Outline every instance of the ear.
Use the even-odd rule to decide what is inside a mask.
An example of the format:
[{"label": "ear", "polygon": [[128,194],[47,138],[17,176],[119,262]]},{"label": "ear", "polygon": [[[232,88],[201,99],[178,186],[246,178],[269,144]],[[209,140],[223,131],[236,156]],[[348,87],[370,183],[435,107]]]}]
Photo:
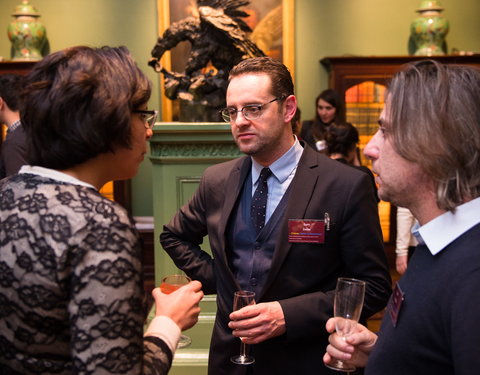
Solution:
[{"label": "ear", "polygon": [[293,95],[289,95],[285,100],[284,107],[285,105],[284,118],[284,122],[286,123],[290,123],[295,114],[297,107],[297,101],[295,96]]}]

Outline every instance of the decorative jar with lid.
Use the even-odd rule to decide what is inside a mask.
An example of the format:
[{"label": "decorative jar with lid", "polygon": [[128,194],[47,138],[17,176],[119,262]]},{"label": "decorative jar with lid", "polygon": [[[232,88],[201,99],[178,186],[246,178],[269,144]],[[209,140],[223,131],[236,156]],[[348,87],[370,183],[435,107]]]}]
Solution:
[{"label": "decorative jar with lid", "polygon": [[46,34],[46,30],[42,23],[38,20],[40,15],[36,9],[30,4],[28,0],[23,0],[21,4],[17,5],[12,15],[16,19],[10,23],[7,29],[7,34],[12,44],[11,53],[12,60],[27,60],[25,61],[39,60],[43,57],[42,52],[45,47],[47,41]]},{"label": "decorative jar with lid", "polygon": [[416,11],[421,15],[413,21],[410,28],[411,34],[410,38],[412,50],[408,51],[416,55],[430,56],[435,55],[442,55],[447,52],[447,48],[445,38],[449,30],[449,21],[440,14],[444,10],[439,1],[433,0],[422,0],[420,6],[420,8]]}]

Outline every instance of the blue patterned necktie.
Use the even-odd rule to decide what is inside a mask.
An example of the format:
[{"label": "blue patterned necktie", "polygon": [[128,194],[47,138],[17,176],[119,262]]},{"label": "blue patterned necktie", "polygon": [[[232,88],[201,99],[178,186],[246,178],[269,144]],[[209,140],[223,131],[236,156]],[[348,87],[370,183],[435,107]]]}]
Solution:
[{"label": "blue patterned necktie", "polygon": [[254,226],[258,233],[264,227],[265,223],[266,209],[268,193],[268,189],[267,180],[271,176],[272,172],[269,168],[263,168],[261,171],[257,187],[255,192],[252,198],[251,211],[251,216]]}]

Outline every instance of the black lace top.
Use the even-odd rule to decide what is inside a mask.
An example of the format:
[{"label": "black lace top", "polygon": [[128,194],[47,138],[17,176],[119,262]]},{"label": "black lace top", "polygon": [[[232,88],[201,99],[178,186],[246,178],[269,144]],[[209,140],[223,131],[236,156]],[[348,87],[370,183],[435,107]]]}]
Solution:
[{"label": "black lace top", "polygon": [[165,343],[157,337],[148,337],[143,340],[143,325],[145,317],[141,271],[141,251],[138,234],[131,220],[123,208],[105,198],[93,188],[59,181],[38,175],[22,173],[0,181],[0,369],[3,374],[165,374],[170,366],[173,355]]}]

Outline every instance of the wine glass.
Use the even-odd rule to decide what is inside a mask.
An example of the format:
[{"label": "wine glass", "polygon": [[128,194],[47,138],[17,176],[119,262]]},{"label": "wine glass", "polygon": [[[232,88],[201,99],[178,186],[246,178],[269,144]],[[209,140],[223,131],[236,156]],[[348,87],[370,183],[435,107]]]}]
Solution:
[{"label": "wine glass", "polygon": [[[173,275],[169,275],[163,278],[160,287],[161,291],[165,294],[170,294],[184,285],[188,284],[192,280],[188,276],[175,274]],[[190,345],[192,343],[192,339],[187,335],[181,334],[179,340],[177,347],[179,348],[183,348]]]},{"label": "wine glass", "polygon": [[[246,306],[255,304],[255,293],[251,291],[242,290],[234,293],[234,297],[233,308],[234,311],[238,310]],[[241,342],[240,351],[240,355],[231,357],[231,361],[236,364],[245,365],[254,363],[255,359],[253,356],[247,355],[247,346],[240,337]]]},{"label": "wine glass", "polygon": [[[337,334],[344,338],[348,336],[353,332],[360,317],[363,305],[366,283],[363,281],[351,278],[338,278],[335,292],[334,305],[334,315],[336,318],[336,330]],[[334,359],[331,363],[326,365],[328,367],[334,370],[346,372],[351,372],[357,370],[354,366],[346,363],[340,360]]]}]

